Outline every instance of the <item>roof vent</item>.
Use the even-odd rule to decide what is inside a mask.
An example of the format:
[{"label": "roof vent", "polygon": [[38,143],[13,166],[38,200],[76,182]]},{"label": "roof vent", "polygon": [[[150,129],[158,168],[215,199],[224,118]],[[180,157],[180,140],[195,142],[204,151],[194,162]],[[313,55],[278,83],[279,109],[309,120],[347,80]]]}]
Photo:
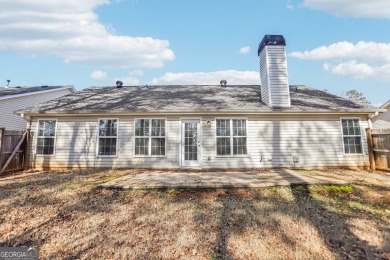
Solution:
[{"label": "roof vent", "polygon": [[43,88],[47,88],[49,86],[45,85],[40,86]]},{"label": "roof vent", "polygon": [[227,83],[227,81],[225,80],[221,80],[220,83],[221,86],[226,87]]},{"label": "roof vent", "polygon": [[21,88],[21,86],[17,86],[14,88]]},{"label": "roof vent", "polygon": [[116,80],[116,84],[117,88],[122,88],[123,84],[123,82],[118,80],[117,82]]}]

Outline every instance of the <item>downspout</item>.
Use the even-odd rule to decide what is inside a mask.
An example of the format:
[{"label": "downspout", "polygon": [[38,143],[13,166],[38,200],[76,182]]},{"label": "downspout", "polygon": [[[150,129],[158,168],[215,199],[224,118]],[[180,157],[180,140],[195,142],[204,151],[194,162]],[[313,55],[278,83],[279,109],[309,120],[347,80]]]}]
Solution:
[{"label": "downspout", "polygon": [[379,114],[380,113],[376,112],[373,114],[369,114],[368,117],[368,126],[371,130],[372,128],[372,119],[378,116]]},{"label": "downspout", "polygon": [[378,116],[379,114],[380,113],[376,112],[373,114],[369,114],[368,117],[368,127],[366,130],[367,139],[368,151],[369,158],[370,164],[370,170],[374,171],[376,170],[376,166],[374,149],[372,135],[372,119]]},{"label": "downspout", "polygon": [[31,129],[31,118],[29,116],[25,116],[25,113],[24,115],[23,113],[19,115],[25,120],[27,124],[26,129],[29,130]]},{"label": "downspout", "polygon": [[[19,115],[27,122],[26,129],[26,143],[24,155],[24,162],[23,169],[26,171],[28,168],[30,157],[30,147],[31,123],[31,117],[26,115],[22,113],[22,114]],[[35,162],[35,157],[34,160]]]}]

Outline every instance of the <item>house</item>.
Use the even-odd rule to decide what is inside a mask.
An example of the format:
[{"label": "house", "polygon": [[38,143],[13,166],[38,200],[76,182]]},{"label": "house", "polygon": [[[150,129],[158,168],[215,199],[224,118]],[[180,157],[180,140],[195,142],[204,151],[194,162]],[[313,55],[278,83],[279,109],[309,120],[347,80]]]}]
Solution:
[{"label": "house", "polygon": [[27,125],[25,120],[21,117],[15,114],[14,111],[18,110],[38,104],[44,102],[72,93],[77,92],[73,86],[40,86],[38,87],[0,87],[0,128],[4,128],[8,130],[25,130]]},{"label": "house", "polygon": [[119,81],[116,87],[93,87],[82,90],[70,95],[19,111],[28,120],[32,135],[31,139],[30,166],[37,168],[73,168],[102,167],[129,168],[133,167],[152,168],[254,168],[281,167],[354,167],[365,168],[369,167],[368,151],[365,130],[369,126],[370,116],[381,109],[354,103],[353,101],[302,85],[296,86],[288,86],[285,40],[281,35],[266,35],[259,45],[258,53],[260,64],[261,85],[230,85],[223,79],[218,85],[123,86]]},{"label": "house", "polygon": [[373,128],[376,129],[390,129],[390,100],[384,104],[381,108],[383,109],[387,109],[387,111],[383,113],[378,115],[377,117],[373,118]]}]

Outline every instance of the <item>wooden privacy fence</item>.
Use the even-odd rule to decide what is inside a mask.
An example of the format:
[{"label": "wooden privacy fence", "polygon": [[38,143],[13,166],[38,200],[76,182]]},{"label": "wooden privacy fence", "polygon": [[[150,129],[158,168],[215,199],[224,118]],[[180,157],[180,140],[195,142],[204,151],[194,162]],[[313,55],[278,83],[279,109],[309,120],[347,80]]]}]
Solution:
[{"label": "wooden privacy fence", "polygon": [[28,157],[28,137],[27,131],[23,130],[4,130],[4,128],[0,128],[0,174],[4,172],[16,171],[20,170],[27,169],[28,161],[24,159]]},{"label": "wooden privacy fence", "polygon": [[377,169],[386,170],[390,170],[390,129],[368,129],[367,134],[369,146],[370,160],[371,169],[373,170]]}]

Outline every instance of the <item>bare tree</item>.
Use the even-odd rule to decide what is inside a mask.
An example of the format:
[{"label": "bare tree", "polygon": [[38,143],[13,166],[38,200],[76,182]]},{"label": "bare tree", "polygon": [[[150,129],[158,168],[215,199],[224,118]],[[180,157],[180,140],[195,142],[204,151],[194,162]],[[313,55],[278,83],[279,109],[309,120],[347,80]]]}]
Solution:
[{"label": "bare tree", "polygon": [[346,96],[351,100],[356,101],[363,104],[371,104],[371,102],[366,99],[367,98],[363,96],[363,94],[355,90],[350,90],[346,92]]}]

